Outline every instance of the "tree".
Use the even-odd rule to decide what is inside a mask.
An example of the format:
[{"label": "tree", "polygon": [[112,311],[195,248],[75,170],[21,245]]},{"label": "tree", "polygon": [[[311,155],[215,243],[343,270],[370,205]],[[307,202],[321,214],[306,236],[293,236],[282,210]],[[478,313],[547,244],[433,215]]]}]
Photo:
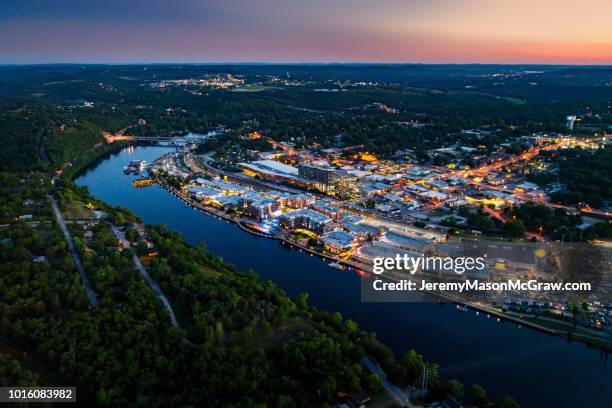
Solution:
[{"label": "tree", "polygon": [[525,233],[525,227],[522,222],[523,221],[517,220],[513,220],[511,221],[507,221],[504,225],[504,230],[509,236],[516,237],[523,237]]},{"label": "tree", "polygon": [[402,364],[405,372],[406,378],[408,382],[414,381],[421,373],[425,364],[422,356],[412,349],[405,353],[404,358]]},{"label": "tree", "polygon": [[483,407],[487,405],[488,401],[486,391],[483,387],[473,382],[469,387],[468,392],[468,396],[471,402],[477,407]]},{"label": "tree", "polygon": [[582,310],[587,320],[590,320],[591,318],[591,313],[589,309],[589,305],[588,302],[584,301],[581,304]]},{"label": "tree", "polygon": [[383,384],[380,378],[376,374],[372,373],[367,377],[366,382],[366,388],[371,395],[377,395],[381,393],[383,389]]},{"label": "tree", "polygon": [[292,408],[296,406],[295,403],[291,397],[287,395],[280,395],[277,400],[276,405],[277,408]]},{"label": "tree", "polygon": [[483,232],[488,232],[493,228],[494,224],[492,220],[487,216],[483,215],[478,215],[480,216],[475,217],[473,221],[474,226],[479,230]]},{"label": "tree", "polygon": [[345,320],[345,325],[346,329],[349,334],[353,334],[358,332],[358,325],[353,320],[349,319]]},{"label": "tree", "polygon": [[434,158],[433,163],[434,165],[443,166],[441,165],[446,165],[452,162],[452,160],[448,155],[442,154],[437,154]]},{"label": "tree", "polygon": [[590,240],[599,239],[607,240],[612,239],[612,222],[599,222],[587,228],[585,236]]},{"label": "tree", "polygon": [[514,400],[514,399],[507,395],[502,395],[498,401],[495,405],[496,408],[519,408],[521,407],[519,403]]},{"label": "tree", "polygon": [[452,379],[447,382],[448,394],[454,398],[459,398],[463,397],[464,393],[464,387],[462,383],[457,380],[453,379]]},{"label": "tree", "polygon": [[122,225],[126,223],[126,220],[124,216],[121,212],[116,212],[114,216],[114,220],[117,225]]},{"label": "tree", "polygon": [[296,301],[295,299],[296,304],[299,309],[306,310],[308,307],[308,301],[309,295],[306,293],[299,293],[296,297]]}]

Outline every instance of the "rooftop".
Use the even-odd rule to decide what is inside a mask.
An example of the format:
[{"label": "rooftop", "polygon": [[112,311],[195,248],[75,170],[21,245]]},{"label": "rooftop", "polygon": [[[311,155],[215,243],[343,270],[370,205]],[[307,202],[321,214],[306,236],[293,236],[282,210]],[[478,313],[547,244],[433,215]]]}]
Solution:
[{"label": "rooftop", "polygon": [[376,241],[371,245],[367,245],[360,248],[361,255],[367,259],[373,259],[379,257],[394,257],[397,255],[403,256],[405,254],[409,257],[419,257],[421,254],[415,251],[400,248],[384,242]]},{"label": "rooftop", "polygon": [[341,248],[348,247],[352,244],[353,236],[345,232],[338,230],[336,230],[322,236],[320,240],[326,244]]},{"label": "rooftop", "polygon": [[258,161],[254,161],[250,163],[239,163],[239,165],[248,169],[256,171],[270,174],[283,177],[288,177],[297,178],[298,173],[298,169],[292,166],[287,165],[273,160],[262,160]]},{"label": "rooftop", "polygon": [[332,219],[326,216],[311,209],[304,208],[294,211],[289,212],[282,215],[286,218],[295,218],[302,217],[309,218],[316,221],[320,222],[324,222]]}]

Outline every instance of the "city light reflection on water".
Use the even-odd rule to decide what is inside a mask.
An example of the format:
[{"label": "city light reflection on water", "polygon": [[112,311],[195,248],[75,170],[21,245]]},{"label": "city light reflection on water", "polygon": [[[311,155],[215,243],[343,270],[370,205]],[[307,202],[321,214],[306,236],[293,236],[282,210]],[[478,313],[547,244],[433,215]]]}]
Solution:
[{"label": "city light reflection on water", "polygon": [[[265,280],[271,280],[289,294],[308,293],[310,304],[329,311],[337,311],[356,322],[365,330],[372,331],[399,355],[413,347],[428,360],[439,363],[441,375],[447,378],[456,378],[467,384],[474,382],[484,385],[493,397],[508,393],[522,403],[523,407],[544,406],[567,407],[585,406],[607,408],[612,407],[612,371],[601,353],[580,343],[569,343],[564,339],[524,328],[508,321],[493,319],[483,313],[458,311],[455,305],[440,303],[361,303],[359,271],[337,270],[317,256],[308,256],[275,240],[260,238],[243,231],[235,225],[193,209],[157,186],[137,189],[130,186],[132,176],[123,176],[122,169],[130,160],[145,160],[148,164],[172,148],[160,147],[131,147],[99,161],[76,180],[78,185],[86,186],[94,196],[114,205],[120,205],[133,211],[149,224],[163,224],[182,233],[191,244],[204,242],[210,250],[241,270],[253,269]],[[572,392],[561,392],[566,385],[571,385]]]}]

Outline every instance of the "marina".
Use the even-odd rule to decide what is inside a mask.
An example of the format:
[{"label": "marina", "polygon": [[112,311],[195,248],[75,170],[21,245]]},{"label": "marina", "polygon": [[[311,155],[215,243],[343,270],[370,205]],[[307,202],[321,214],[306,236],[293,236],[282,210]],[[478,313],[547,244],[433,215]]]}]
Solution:
[{"label": "marina", "polygon": [[123,173],[127,175],[131,174],[138,175],[145,169],[146,165],[146,161],[142,160],[132,160],[128,165],[123,168]]}]

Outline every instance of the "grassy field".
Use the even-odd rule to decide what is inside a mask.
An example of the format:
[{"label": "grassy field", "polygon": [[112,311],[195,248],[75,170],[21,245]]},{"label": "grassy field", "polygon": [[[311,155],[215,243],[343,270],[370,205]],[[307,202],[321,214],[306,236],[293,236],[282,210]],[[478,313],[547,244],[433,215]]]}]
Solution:
[{"label": "grassy field", "polygon": [[90,209],[86,207],[86,203],[79,201],[72,201],[72,202],[65,204],[62,210],[63,217],[67,220],[77,220],[90,219],[94,217],[94,212]]}]

